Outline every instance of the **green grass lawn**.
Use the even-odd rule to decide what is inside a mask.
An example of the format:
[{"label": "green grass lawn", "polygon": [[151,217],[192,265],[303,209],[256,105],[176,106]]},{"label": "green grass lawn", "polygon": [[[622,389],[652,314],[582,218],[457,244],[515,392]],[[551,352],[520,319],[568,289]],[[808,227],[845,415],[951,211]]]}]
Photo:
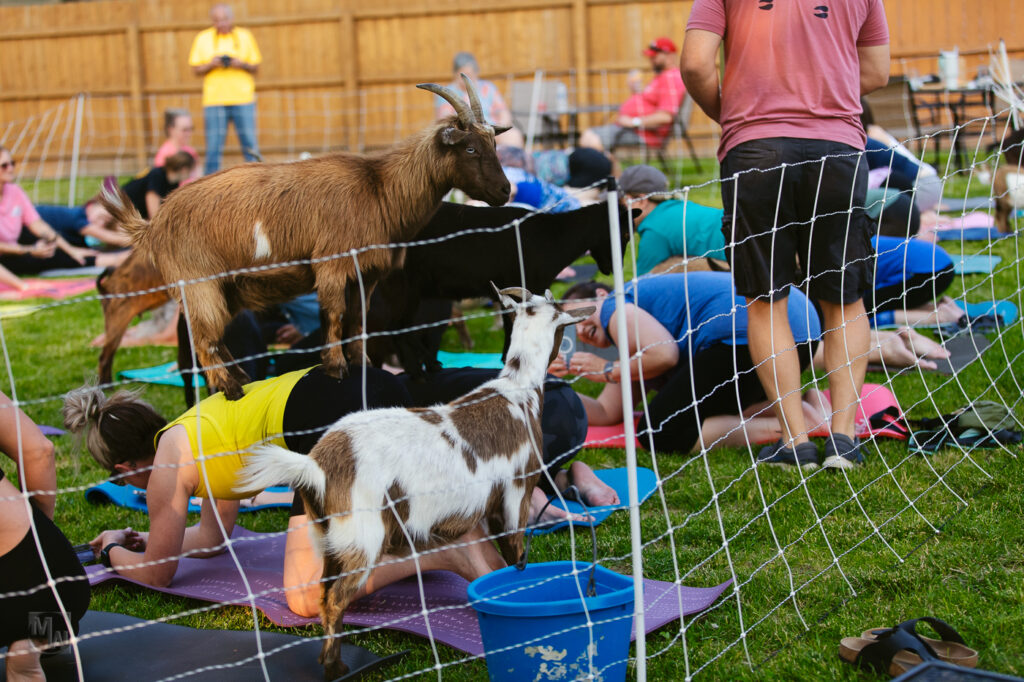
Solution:
[{"label": "green grass lawn", "polygon": [[[848,474],[820,472],[802,481],[796,472],[752,467],[746,450],[717,450],[701,455],[639,453],[640,465],[656,468],[664,485],[641,509],[645,576],[695,586],[712,586],[734,577],[738,588],[701,616],[668,626],[648,636],[648,678],[669,681],[699,674],[703,679],[873,679],[838,659],[838,639],[913,617],[933,615],[951,622],[980,653],[981,667],[1010,674],[1024,675],[1024,557],[1021,450],[947,450],[929,458],[909,454],[904,443],[883,439],[866,445],[868,464]],[[98,353],[88,342],[103,329],[99,302],[86,296],[46,306],[29,317],[0,318],[0,342],[9,361],[0,371],[0,384],[9,395],[14,390],[36,423],[59,425],[62,394],[94,376]],[[974,398],[997,400],[1020,412],[1024,340],[1019,322],[1002,333],[982,361],[953,377],[909,372],[890,378],[892,388],[913,419],[953,410]],[[87,541],[106,528],[147,528],[147,517],[136,512],[86,504],[81,491],[106,477],[88,455],[80,456],[67,436],[56,439],[59,487],[56,521],[74,543]],[[240,607],[205,609],[208,605],[136,588],[102,587],[93,593],[92,608],[152,618],[194,611],[174,622],[204,628],[251,629],[251,613]],[[954,280],[951,296],[967,291],[968,299],[1008,298],[1022,305],[1019,245],[1016,240],[1003,240],[990,248],[1004,259],[994,277],[976,275]],[[418,672],[433,676],[433,655],[427,641],[387,630],[352,637],[354,642],[380,653],[411,649],[406,661],[378,676],[382,679]],[[620,511],[598,528],[601,561],[614,570],[630,572],[629,517]],[[445,679],[478,680],[486,675],[483,661],[462,662],[463,654],[439,645]],[[119,350],[114,371],[174,360],[171,348],[128,348]],[[541,536],[534,541],[533,560],[567,560],[572,550],[568,533]],[[147,386],[143,395],[168,417],[184,409],[180,389]],[[288,512],[276,510],[242,515],[240,524],[259,531],[284,530]],[[501,337],[487,317],[470,321],[479,352],[500,349]],[[622,450],[585,450],[581,457],[596,467],[625,466]],[[716,184],[695,189],[692,198],[720,205]],[[590,535],[578,534],[576,551],[589,557]],[[967,253],[990,252],[984,244],[968,243]],[[686,172],[683,182],[700,183],[709,178]],[[576,387],[592,394],[600,387],[581,380]],[[960,176],[946,194],[967,189]],[[459,350],[453,333],[444,341],[448,350]],[[871,373],[867,381],[885,383],[886,375]],[[261,616],[261,628],[277,629]],[[319,626],[299,632],[319,635]]]}]

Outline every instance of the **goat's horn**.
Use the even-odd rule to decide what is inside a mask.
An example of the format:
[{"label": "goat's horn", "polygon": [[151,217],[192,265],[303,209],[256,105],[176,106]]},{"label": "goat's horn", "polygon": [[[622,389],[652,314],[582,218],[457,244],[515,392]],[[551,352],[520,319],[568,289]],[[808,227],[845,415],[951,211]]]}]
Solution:
[{"label": "goat's horn", "polygon": [[532,297],[532,294],[526,288],[520,287],[510,287],[499,290],[499,294],[510,296],[516,298],[521,302],[529,301]]},{"label": "goat's horn", "polygon": [[477,121],[481,123],[485,122],[486,118],[483,112],[482,107],[477,91],[473,82],[465,73],[460,73],[466,87],[472,111]]},{"label": "goat's horn", "polygon": [[433,93],[441,97],[450,104],[455,110],[458,116],[459,121],[468,129],[476,120],[473,112],[469,105],[456,93],[446,87],[431,83],[419,84],[416,87]]}]

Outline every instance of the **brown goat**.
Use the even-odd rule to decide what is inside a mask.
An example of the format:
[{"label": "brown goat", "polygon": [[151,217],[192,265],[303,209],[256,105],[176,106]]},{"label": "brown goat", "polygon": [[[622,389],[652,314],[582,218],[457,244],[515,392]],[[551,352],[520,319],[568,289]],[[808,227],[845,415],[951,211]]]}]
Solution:
[{"label": "brown goat", "polygon": [[146,256],[135,250],[115,269],[107,268],[97,279],[97,286],[104,315],[105,338],[99,360],[98,373],[100,383],[112,383],[112,368],[114,355],[120,344],[124,334],[133,319],[144,312],[156,308],[170,300],[170,295],[166,289],[148,291],[162,286],[163,281],[159,273]]},{"label": "brown goat", "polygon": [[240,308],[260,309],[316,289],[325,323],[325,347],[321,355],[327,373],[341,377],[347,370],[346,359],[363,365],[362,306],[381,277],[404,262],[404,248],[389,245],[412,240],[437,209],[444,195],[454,187],[492,205],[506,204],[511,189],[496,156],[494,136],[505,130],[487,124],[471,80],[465,79],[471,102],[467,105],[452,90],[433,84],[417,85],[450,101],[457,113],[404,140],[385,152],[370,154],[337,153],[299,162],[243,165],[207,176],[174,191],[149,225],[123,196],[104,193],[103,205],[132,236],[134,247],[150,258],[166,283],[185,282],[186,292],[175,286],[171,291],[188,318],[198,361],[205,370],[210,390],[223,390],[229,399],[238,399],[248,378],[219,342],[226,324]]}]

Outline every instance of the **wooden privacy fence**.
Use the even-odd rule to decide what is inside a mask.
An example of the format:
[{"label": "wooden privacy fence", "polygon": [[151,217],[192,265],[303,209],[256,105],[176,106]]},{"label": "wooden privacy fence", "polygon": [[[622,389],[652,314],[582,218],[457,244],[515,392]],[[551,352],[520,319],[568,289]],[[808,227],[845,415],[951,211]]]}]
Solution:
[{"label": "wooden privacy fence", "polygon": [[[640,52],[652,38],[666,34],[681,44],[692,2],[673,0],[624,1],[616,0],[436,0],[429,3],[383,0],[370,4],[347,0],[241,0],[233,4],[238,25],[252,29],[265,59],[257,78],[259,145],[269,159],[328,149],[362,149],[387,145],[427,123],[432,117],[433,97],[412,87],[417,82],[449,82],[452,54],[467,49],[477,56],[484,74],[509,94],[513,82],[531,80],[536,70],[564,83],[571,106],[614,105],[627,97],[626,72],[648,66]],[[197,118],[196,146],[202,149],[200,83],[186,63],[194,34],[209,25],[207,0],[113,0],[98,2],[0,8],[0,139],[10,146],[14,134],[28,158],[50,149],[41,175],[56,174],[72,160],[72,145],[57,146],[66,136],[75,94],[88,94],[82,121],[82,158],[98,172],[143,168],[162,138],[161,113],[168,106],[185,106]],[[1011,52],[1024,52],[1024,0],[887,0],[895,72],[934,73],[939,50],[958,47],[968,73],[988,60],[988,49],[1003,37]],[[696,109],[689,127],[704,154],[713,153],[717,128]],[[605,114],[580,116],[579,127],[603,121]],[[227,152],[238,149],[234,138],[229,138]]]}]

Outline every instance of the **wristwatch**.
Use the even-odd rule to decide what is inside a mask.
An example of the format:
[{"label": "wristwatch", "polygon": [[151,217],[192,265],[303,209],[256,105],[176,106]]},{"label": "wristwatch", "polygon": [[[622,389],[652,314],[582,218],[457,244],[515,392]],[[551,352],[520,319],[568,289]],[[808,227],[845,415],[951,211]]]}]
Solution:
[{"label": "wristwatch", "polygon": [[633,117],[631,122],[632,122],[633,127],[638,128],[640,128],[642,123],[642,119],[639,117]]},{"label": "wristwatch", "polygon": [[111,568],[111,560],[109,554],[113,547],[123,547],[123,545],[116,542],[112,542],[105,546],[101,551],[99,555],[100,564],[107,568]]},{"label": "wristwatch", "polygon": [[619,382],[612,378],[611,373],[614,367],[614,362],[610,360],[605,363],[603,371],[604,377],[607,383],[611,384],[615,384]]}]

